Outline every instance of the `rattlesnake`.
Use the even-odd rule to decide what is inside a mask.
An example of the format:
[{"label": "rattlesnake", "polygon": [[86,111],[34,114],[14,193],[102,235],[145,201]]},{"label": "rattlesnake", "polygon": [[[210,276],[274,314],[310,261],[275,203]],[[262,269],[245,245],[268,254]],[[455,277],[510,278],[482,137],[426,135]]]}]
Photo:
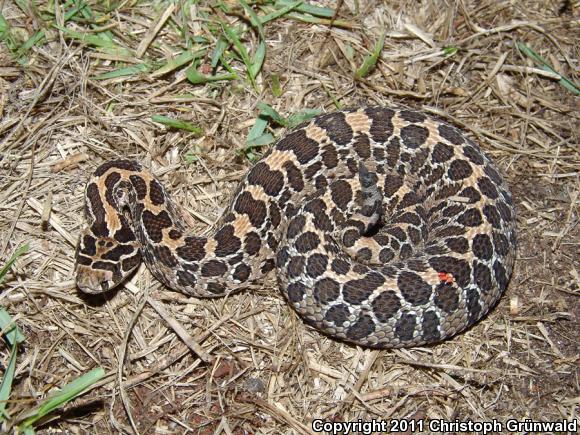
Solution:
[{"label": "rattlesnake", "polygon": [[170,288],[194,296],[215,297],[246,287],[274,268],[285,297],[306,322],[326,334],[356,344],[380,348],[413,346],[441,341],[474,324],[494,306],[507,286],[515,258],[515,214],[512,198],[496,167],[475,142],[451,125],[416,110],[370,107],[321,115],[289,132],[245,175],[211,237],[191,236],[178,210],[159,181],[139,163],[128,160],[111,160],[98,167],[86,186],[86,226],[82,229],[77,255],[77,284],[86,293],[100,293],[119,285],[144,260],[153,275]]}]

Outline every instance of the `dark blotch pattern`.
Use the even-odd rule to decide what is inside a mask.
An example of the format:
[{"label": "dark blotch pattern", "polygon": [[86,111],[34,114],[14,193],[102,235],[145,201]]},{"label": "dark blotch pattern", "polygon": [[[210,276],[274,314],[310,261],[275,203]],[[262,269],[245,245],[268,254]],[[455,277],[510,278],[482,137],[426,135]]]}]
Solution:
[{"label": "dark blotch pattern", "polygon": [[347,181],[343,180],[338,180],[330,185],[332,199],[341,210],[346,210],[349,204],[353,197],[352,189],[350,185]]},{"label": "dark blotch pattern", "polygon": [[[235,196],[236,200],[216,234],[212,259],[205,250],[207,239],[199,237],[184,237],[182,227],[165,211],[156,214],[146,208],[146,197],[155,206],[167,205],[167,211],[174,213],[162,187],[156,179],[149,180],[133,172],[142,171],[138,163],[122,160],[108,162],[95,172],[104,178],[105,192],[102,197],[95,182],[87,186],[87,201],[92,234],[81,239],[82,252],[77,255],[78,263],[113,272],[115,279],[138,266],[142,254],[147,262],[175,270],[174,278],[182,286],[192,290],[203,276],[201,285],[215,295],[227,293],[229,279],[240,284],[252,279],[254,256],[269,250],[276,254],[261,260],[260,272],[265,273],[277,266],[285,273],[286,293],[289,301],[303,308],[308,294],[321,306],[306,316],[309,323],[317,325],[322,314],[326,326],[346,327],[341,331],[348,340],[362,342],[381,324],[394,328],[394,335],[403,343],[413,341],[416,334],[428,342],[439,341],[445,333],[439,311],[450,314],[466,305],[469,325],[481,318],[492,293],[506,288],[510,272],[500,261],[510,254],[515,233],[503,234],[513,226],[512,200],[499,174],[476,144],[453,127],[445,124],[436,125],[441,139],[430,153],[425,144],[431,132],[421,124],[430,118],[419,112],[372,107],[364,110],[371,123],[368,134],[354,133],[343,112],[316,117],[311,124],[323,128],[330,139],[319,142],[309,139],[303,129],[293,131],[275,145],[275,149],[292,152],[296,159],[287,159],[277,170],[262,161],[252,168]],[[109,205],[118,209],[120,201],[137,201],[130,211],[134,219],[141,220],[143,229],[137,232],[140,241],[146,235],[154,244],[141,251],[126,242],[136,240],[127,215],[119,215],[121,228],[110,234],[104,217]],[[350,259],[343,250],[364,237],[373,238],[379,246],[379,261],[387,266],[363,264],[371,260],[373,252],[368,248],[360,248]],[[255,230],[241,238],[235,236],[233,223],[239,215],[247,215]],[[307,186],[330,194],[336,208],[313,195],[302,200],[296,196]],[[431,286],[420,276],[430,268],[449,277]],[[260,186],[273,200],[255,199],[247,189],[248,185]],[[487,221],[494,229],[493,234],[476,234],[470,242],[471,231]],[[398,137],[393,137],[393,116],[405,122]],[[162,244],[164,233],[181,246],[174,251]],[[357,172],[363,188],[354,190],[344,177],[356,177]],[[114,237],[120,244],[97,243],[97,237]],[[366,218],[380,216],[379,222],[369,230]],[[475,165],[479,165],[485,174],[473,182]],[[306,228],[306,222],[328,235],[322,237]],[[386,279],[397,281],[395,290],[385,287]],[[470,263],[460,258],[471,250],[474,258]],[[280,234],[273,229],[287,225],[285,234]],[[448,201],[457,195],[466,201]],[[383,203],[375,201],[375,194],[385,199]],[[102,258],[94,262],[97,250]],[[410,184],[398,195],[404,183]]]},{"label": "dark blotch pattern", "polygon": [[424,122],[427,118],[426,115],[420,112],[407,110],[403,110],[399,112],[399,116],[403,119],[408,122],[415,123],[420,123]]},{"label": "dark blotch pattern", "polygon": [[468,326],[474,323],[479,319],[481,311],[481,307],[479,302],[480,298],[479,292],[474,288],[472,287],[467,290],[466,299],[466,304],[468,312]]},{"label": "dark blotch pattern", "polygon": [[450,284],[446,283],[441,283],[436,287],[435,292],[435,296],[434,301],[436,306],[448,314],[455,311],[458,307],[459,302],[459,298],[458,289],[454,286]]},{"label": "dark blotch pattern", "polygon": [[428,260],[431,267],[439,273],[450,273],[453,277],[455,281],[461,288],[465,288],[469,283],[471,272],[471,266],[464,260],[447,256],[432,257]]},{"label": "dark blotch pattern", "polygon": [[430,342],[439,340],[441,336],[438,328],[440,324],[438,316],[435,311],[426,311],[423,316],[422,326],[423,334],[423,339]]},{"label": "dark blotch pattern", "polygon": [[365,108],[365,113],[372,121],[369,133],[375,142],[385,142],[392,136],[394,129],[392,121],[395,112],[391,109],[376,107],[371,107],[366,109]]},{"label": "dark blotch pattern", "polygon": [[344,275],[348,273],[350,270],[350,266],[349,262],[346,261],[341,259],[334,259],[331,264],[331,267],[332,271],[340,275]]},{"label": "dark blotch pattern", "polygon": [[335,142],[340,145],[346,145],[351,141],[353,134],[352,129],[345,119],[345,114],[341,112],[337,112],[326,115],[323,115],[315,119],[315,124],[325,130],[331,141]]},{"label": "dark blotch pattern", "polygon": [[431,294],[431,286],[427,283],[418,275],[414,273],[406,271],[402,271],[398,276],[397,281],[398,286],[405,300],[414,305],[422,305],[428,302]]},{"label": "dark blotch pattern", "polygon": [[183,270],[179,270],[177,273],[177,277],[179,284],[185,287],[191,287],[196,285],[197,281],[195,275],[187,271]]},{"label": "dark blotch pattern", "polygon": [[215,234],[215,238],[217,242],[217,245],[215,249],[215,254],[219,257],[224,257],[235,253],[239,251],[241,246],[241,242],[239,238],[234,235],[234,227],[230,225],[225,225]]},{"label": "dark blotch pattern", "polygon": [[105,196],[106,200],[112,207],[117,208],[117,202],[115,197],[114,199],[115,187],[121,178],[121,175],[117,172],[113,172],[108,174],[104,182],[106,190],[105,191]]},{"label": "dark blotch pattern", "polygon": [[344,325],[347,320],[350,313],[348,307],[343,304],[338,304],[330,307],[327,311],[325,315],[324,320],[328,322],[339,327]]},{"label": "dark blotch pattern", "polygon": [[221,295],[225,293],[226,292],[226,288],[225,284],[220,283],[216,282],[211,282],[207,284],[207,290],[212,293],[216,295]]},{"label": "dark blotch pattern", "polygon": [[295,243],[296,249],[301,253],[305,253],[310,251],[319,246],[320,240],[319,236],[316,233],[308,231],[300,235],[297,239]]},{"label": "dark blotch pattern", "polygon": [[356,137],[356,138],[352,146],[356,153],[362,158],[369,158],[371,154],[370,143],[368,136],[364,135],[360,135]]},{"label": "dark blotch pattern", "polygon": [[491,199],[495,199],[498,198],[499,194],[496,188],[493,183],[490,179],[486,177],[483,177],[478,179],[478,186],[481,192],[487,197]]},{"label": "dark blotch pattern", "polygon": [[170,249],[166,246],[156,246],[155,251],[156,258],[163,264],[169,268],[173,268],[178,265],[178,261]]},{"label": "dark blotch pattern", "polygon": [[288,239],[293,239],[302,233],[302,229],[303,229],[306,222],[306,218],[302,215],[298,215],[290,221],[289,226],[288,224],[287,235]]},{"label": "dark blotch pattern", "polygon": [[165,200],[165,194],[162,187],[158,181],[152,178],[149,185],[149,196],[152,203],[157,206],[164,204]]},{"label": "dark blotch pattern", "polygon": [[289,251],[287,247],[284,247],[278,251],[276,259],[278,268],[279,267],[284,267],[287,263],[290,257],[289,255]]},{"label": "dark blotch pattern", "polygon": [[276,148],[282,151],[293,151],[296,157],[301,164],[306,164],[318,155],[319,148],[319,144],[318,142],[308,138],[304,130],[295,130],[277,143]]},{"label": "dark blotch pattern", "polygon": [[157,215],[146,209],[142,213],[142,219],[143,225],[149,237],[153,242],[158,243],[163,239],[162,230],[166,228],[170,228],[173,224],[173,223],[168,213],[164,209]]},{"label": "dark blotch pattern", "polygon": [[214,260],[210,260],[203,264],[201,268],[201,272],[204,277],[222,277],[227,270],[227,265],[220,261]]},{"label": "dark blotch pattern", "polygon": [[290,302],[294,303],[302,301],[306,293],[306,289],[305,285],[300,282],[290,283],[287,289],[287,295]]},{"label": "dark blotch pattern", "polygon": [[88,256],[92,256],[96,254],[96,240],[95,238],[88,235],[84,235],[82,242],[82,248],[83,246],[82,253]]},{"label": "dark blotch pattern", "polygon": [[346,335],[349,339],[354,340],[358,340],[369,335],[375,331],[375,326],[374,322],[371,317],[367,314],[362,314],[359,318],[353,325],[348,328]]},{"label": "dark blotch pattern", "polygon": [[371,272],[361,279],[351,280],[343,284],[343,297],[345,301],[355,305],[357,305],[366,300],[372,292],[382,285],[385,281],[384,277],[377,273]]},{"label": "dark blotch pattern", "polygon": [[284,165],[284,169],[286,170],[286,174],[288,182],[291,187],[295,192],[299,192],[303,190],[304,186],[304,182],[302,172],[296,167],[292,161],[287,161]]},{"label": "dark blotch pattern", "polygon": [[474,281],[478,287],[482,290],[483,294],[487,294],[493,289],[493,285],[489,268],[485,264],[475,261],[474,260],[473,269],[473,277]]},{"label": "dark blotch pattern", "polygon": [[488,260],[492,258],[493,252],[493,247],[488,235],[484,234],[477,234],[474,238],[472,244],[473,251],[476,257],[484,260]]},{"label": "dark blotch pattern", "polygon": [[196,237],[188,237],[184,239],[185,245],[177,248],[176,251],[179,257],[187,261],[194,262],[199,261],[204,258],[206,253],[204,248],[207,240],[206,238]]},{"label": "dark blotch pattern", "polygon": [[123,271],[128,272],[130,271],[139,265],[141,261],[141,255],[140,251],[136,251],[136,253],[132,256],[126,258],[122,260],[122,267]]},{"label": "dark blotch pattern", "polygon": [[288,264],[287,269],[288,275],[292,278],[298,278],[303,274],[305,262],[304,257],[300,256],[293,256],[290,260]]},{"label": "dark blotch pattern", "polygon": [[86,192],[87,198],[87,202],[90,203],[92,214],[94,217],[94,221],[91,227],[92,233],[97,237],[109,237],[109,230],[105,218],[106,215],[104,206],[101,200],[98,187],[95,183],[92,183],[87,186]]},{"label": "dark blotch pattern", "polygon": [[323,147],[322,156],[322,161],[324,164],[326,168],[331,169],[337,166],[338,162],[338,155],[335,147],[331,145],[330,145]]},{"label": "dark blotch pattern", "polygon": [[142,200],[146,197],[147,193],[147,185],[146,183],[141,176],[134,175],[130,175],[129,179],[136,193],[137,197],[138,200]]},{"label": "dark blotch pattern", "polygon": [[400,132],[401,137],[403,144],[409,148],[415,149],[418,148],[425,143],[429,135],[428,129],[424,127],[413,125],[409,125],[402,128]]},{"label": "dark blotch pattern", "polygon": [[375,315],[379,321],[385,323],[392,319],[401,307],[401,304],[398,296],[392,290],[388,290],[381,293],[374,299],[372,303],[373,311]]},{"label": "dark blotch pattern", "polygon": [[501,224],[501,221],[500,216],[497,210],[494,206],[488,205],[487,205],[483,207],[483,212],[488,222],[496,229],[500,228]]},{"label": "dark blotch pattern", "polygon": [[508,254],[509,250],[510,243],[505,235],[495,232],[493,234],[493,244],[497,253],[501,256],[505,256]]},{"label": "dark blotch pattern", "polygon": [[397,322],[395,326],[395,330],[396,334],[401,341],[409,341],[413,339],[414,333],[417,323],[417,319],[415,315],[410,313],[404,313]]},{"label": "dark blotch pattern", "polygon": [[453,252],[460,253],[465,253],[467,252],[469,248],[469,244],[466,238],[462,237],[453,237],[455,238],[450,238],[446,240],[446,244],[450,250],[451,249]]},{"label": "dark blotch pattern", "polygon": [[247,179],[250,184],[260,185],[269,196],[278,196],[284,185],[284,178],[282,172],[275,170],[271,170],[265,162],[259,162],[249,172]]},{"label": "dark blotch pattern", "polygon": [[504,267],[499,261],[495,261],[493,266],[495,279],[498,285],[501,292],[505,291],[505,290],[507,286],[508,280],[505,268]]},{"label": "dark blotch pattern", "polygon": [[260,269],[260,271],[262,274],[266,274],[267,273],[274,269],[276,267],[275,262],[273,259],[267,259],[262,265]]},{"label": "dark blotch pattern", "polygon": [[169,237],[174,240],[180,239],[182,236],[182,232],[176,229],[171,229],[168,233]]},{"label": "dark blotch pattern", "polygon": [[390,174],[385,177],[384,188],[384,193],[387,198],[392,196],[400,189],[403,184],[403,178],[397,175],[392,175]]},{"label": "dark blotch pattern", "polygon": [[448,171],[448,175],[451,180],[456,181],[464,179],[469,177],[472,175],[473,171],[470,164],[464,160],[454,160],[451,164]]},{"label": "dark blotch pattern", "polygon": [[459,145],[464,142],[464,138],[462,134],[455,128],[446,124],[440,124],[438,128],[439,133],[442,137],[450,142],[455,145]]},{"label": "dark blotch pattern", "polygon": [[313,296],[319,303],[324,304],[334,301],[338,298],[340,291],[339,292],[340,287],[338,283],[330,278],[324,278],[318,281],[317,281],[314,287]]},{"label": "dark blotch pattern", "polygon": [[266,205],[261,201],[255,200],[249,192],[243,192],[237,199],[234,207],[235,211],[241,214],[247,214],[249,218],[252,225],[259,228],[263,223],[266,217]]},{"label": "dark blotch pattern", "polygon": [[310,277],[315,278],[323,274],[326,270],[328,262],[327,256],[322,254],[315,253],[308,257],[306,268],[307,273]]},{"label": "dark blotch pattern", "polygon": [[259,235],[255,232],[251,232],[246,235],[244,242],[244,251],[250,255],[254,255],[258,253],[261,247],[261,239]]},{"label": "dark blotch pattern", "polygon": [[459,217],[457,221],[462,225],[468,227],[476,227],[482,224],[482,218],[480,210],[473,208],[467,210],[461,215]]},{"label": "dark blotch pattern", "polygon": [[134,161],[126,160],[111,160],[101,165],[95,170],[94,175],[99,177],[105,174],[109,169],[114,168],[130,171],[134,171],[137,172],[143,170],[140,164]]},{"label": "dark blotch pattern", "polygon": [[464,154],[469,160],[475,164],[480,165],[484,164],[484,159],[481,153],[476,149],[472,146],[466,145],[463,149]]}]

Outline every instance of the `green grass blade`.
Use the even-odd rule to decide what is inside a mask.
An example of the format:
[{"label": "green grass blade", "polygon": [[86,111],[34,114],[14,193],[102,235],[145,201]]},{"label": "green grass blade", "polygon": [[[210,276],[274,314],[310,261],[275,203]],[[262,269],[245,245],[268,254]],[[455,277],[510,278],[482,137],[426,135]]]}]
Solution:
[{"label": "green grass blade", "polygon": [[445,56],[452,56],[458,52],[459,50],[459,48],[457,47],[451,46],[447,46],[443,48],[443,52]]},{"label": "green grass blade", "polygon": [[111,79],[120,77],[131,76],[150,71],[152,66],[145,64],[140,64],[118,69],[96,76],[91,78],[95,80],[100,80]]},{"label": "green grass blade", "polygon": [[559,84],[575,94],[576,95],[580,95],[580,88],[577,86],[569,79],[558,72],[544,59],[532,49],[523,43],[518,42],[517,45],[518,49],[525,55],[533,59],[537,63],[546,71],[548,71],[558,75],[560,78],[558,81]]},{"label": "green grass blade", "polygon": [[89,387],[100,380],[104,376],[105,372],[102,368],[98,367],[83,375],[66,385],[59,391],[48,398],[34,411],[32,415],[23,422],[20,428],[23,429],[32,426],[35,422],[79,396]]},{"label": "green grass blade", "polygon": [[292,19],[302,22],[328,26],[338,27],[350,29],[354,29],[354,24],[351,22],[336,19],[332,19],[315,17],[310,15],[300,14],[293,12],[287,14],[286,17]]},{"label": "green grass blade", "polygon": [[10,28],[11,27],[7,20],[6,20],[2,14],[0,14],[0,41],[5,42],[6,46],[11,52],[15,52],[18,47],[17,41],[12,34]]},{"label": "green grass blade", "polygon": [[247,50],[245,46],[241,42],[238,36],[232,27],[228,26],[227,24],[222,22],[221,24],[224,31],[226,37],[231,44],[233,44],[236,50],[241,57],[243,62],[248,66],[250,63],[250,58]]},{"label": "green grass blade", "polygon": [[5,38],[6,38],[8,31],[10,27],[9,23],[7,21],[1,13],[0,15],[0,40],[2,40]]},{"label": "green grass blade", "polygon": [[248,71],[252,79],[255,79],[259,73],[262,67],[265,58],[266,50],[266,43],[261,40],[248,68]]},{"label": "green grass blade", "polygon": [[245,0],[237,0],[242,6],[250,18],[250,22],[252,26],[256,28],[261,39],[263,40],[265,39],[264,32],[261,19],[257,15],[253,9],[249,6]]},{"label": "green grass blade", "polygon": [[152,121],[162,124],[171,128],[175,128],[184,130],[189,131],[199,136],[203,135],[203,130],[186,121],[176,119],[161,115],[154,115],[150,117]]},{"label": "green grass blade", "polygon": [[260,102],[257,106],[260,110],[259,118],[268,118],[272,120],[278,124],[282,126],[286,126],[288,124],[286,120],[274,109],[266,103]]},{"label": "green grass blade", "polygon": [[196,58],[205,55],[205,50],[200,51],[184,51],[174,58],[170,60],[158,69],[151,74],[155,77],[161,76],[178,68],[190,62]]},{"label": "green grass blade", "polygon": [[97,47],[110,52],[127,56],[131,55],[130,50],[115,44],[105,32],[96,34],[89,34],[76,31],[54,24],[53,27],[62,31],[65,37],[78,40],[92,46]]},{"label": "green grass blade", "polygon": [[293,128],[302,123],[310,120],[323,112],[319,109],[305,109],[301,111],[291,115],[287,118],[287,122],[288,128]]},{"label": "green grass blade", "polygon": [[64,35],[70,38],[75,39],[96,47],[112,49],[116,49],[120,48],[110,41],[110,39],[100,34],[92,34],[79,32],[71,29],[54,24],[53,26],[58,29],[62,31]]},{"label": "green grass blade", "polygon": [[364,59],[362,66],[355,72],[355,79],[360,79],[368,75],[371,70],[375,67],[379,57],[384,45],[385,37],[385,32],[383,31],[380,36],[374,48],[372,53]]},{"label": "green grass blade", "polygon": [[251,148],[264,146],[273,143],[275,140],[274,136],[270,133],[265,133],[249,141],[247,141],[246,146],[247,144],[246,150]]},{"label": "green grass blade", "polygon": [[271,74],[270,78],[272,83],[271,84],[272,94],[276,97],[280,97],[283,93],[283,91],[280,82],[280,78],[278,74]]},{"label": "green grass blade", "polygon": [[[307,13],[311,15],[326,18],[333,18],[335,15],[335,10],[330,8],[324,7],[315,6],[311,4],[307,3],[303,3],[303,4],[296,6],[296,10],[303,13]],[[280,8],[285,7],[293,3],[292,1],[288,0],[277,0],[274,6],[276,8]]]},{"label": "green grass blade", "polygon": [[19,55],[23,55],[24,54],[34,46],[41,43],[45,41],[45,33],[42,31],[37,31],[26,41],[19,47],[18,51]]},{"label": "green grass blade", "polygon": [[268,122],[265,118],[258,117],[255,123],[250,130],[247,137],[246,142],[248,144],[255,140],[257,138],[264,134],[266,128],[268,124]]},{"label": "green grass blade", "polygon": [[65,23],[74,18],[79,12],[82,16],[83,15],[84,9],[89,7],[86,3],[87,2],[80,1],[79,2],[75,2],[75,6],[68,11],[64,13],[64,21]]},{"label": "green grass blade", "polygon": [[202,84],[210,82],[220,81],[227,80],[233,80],[237,78],[237,74],[233,73],[227,73],[215,75],[211,76],[202,74],[198,72],[196,67],[192,66],[186,70],[186,75],[189,81],[193,84]]},{"label": "green grass blade", "polygon": [[211,60],[211,65],[212,69],[217,67],[219,61],[222,56],[228,45],[227,40],[222,37],[221,37],[217,40],[216,44]]},{"label": "green grass blade", "polygon": [[234,30],[229,26],[225,23],[221,23],[225,35],[228,40],[234,47],[242,59],[242,60],[246,66],[248,73],[248,77],[253,87],[256,88],[256,84],[254,78],[255,76],[252,75],[251,71],[257,67],[252,67],[253,63],[245,46],[241,42],[238,36]]},{"label": "green grass blade", "polygon": [[2,283],[6,275],[11,267],[18,257],[29,251],[29,246],[30,245],[26,244],[17,249],[10,258],[4,266],[0,270],[0,284]]},{"label": "green grass blade", "polygon": [[5,411],[8,399],[9,399],[12,387],[15,371],[17,355],[17,344],[13,344],[11,351],[10,358],[0,385],[0,422],[4,422],[7,417]]},{"label": "green grass blade", "polygon": [[299,0],[294,2],[290,3],[283,7],[260,18],[262,23],[263,24],[276,19],[285,15],[299,6],[305,1]]},{"label": "green grass blade", "polygon": [[2,307],[0,307],[0,330],[2,330],[6,337],[6,340],[12,345],[24,342],[25,338],[20,329],[14,322],[12,318],[8,312]]}]

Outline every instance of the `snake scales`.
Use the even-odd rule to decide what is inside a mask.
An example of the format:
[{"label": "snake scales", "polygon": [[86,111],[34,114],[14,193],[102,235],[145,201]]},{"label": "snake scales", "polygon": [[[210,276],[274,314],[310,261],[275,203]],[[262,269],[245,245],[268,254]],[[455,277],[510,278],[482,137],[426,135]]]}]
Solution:
[{"label": "snake scales", "polygon": [[77,255],[77,284],[86,293],[99,293],[116,287],[144,260],[153,275],[170,288],[193,296],[214,297],[242,288],[275,268],[283,294],[306,322],[324,333],[359,345],[384,348],[413,346],[441,341],[469,327],[487,313],[504,293],[513,267],[515,252],[515,214],[510,193],[493,163],[474,142],[453,126],[417,111],[379,107],[371,107],[322,115],[288,133],[244,177],[211,237],[192,236],[162,184],[136,161],[110,160],[97,168],[86,186],[86,226],[82,229]]}]

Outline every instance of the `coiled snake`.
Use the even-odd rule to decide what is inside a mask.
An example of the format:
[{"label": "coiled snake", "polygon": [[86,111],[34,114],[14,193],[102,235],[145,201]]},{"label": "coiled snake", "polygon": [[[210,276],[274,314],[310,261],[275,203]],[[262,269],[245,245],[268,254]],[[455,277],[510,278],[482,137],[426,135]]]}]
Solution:
[{"label": "coiled snake", "polygon": [[329,335],[356,344],[381,348],[414,346],[444,340],[476,322],[499,300],[507,285],[515,258],[515,214],[509,190],[493,163],[474,142],[453,126],[417,111],[379,107],[371,107],[322,115],[286,134],[244,177],[211,237],[192,236],[165,189],[152,174],[135,161],[111,160],[98,167],[86,186],[86,226],[82,229],[77,255],[77,284],[86,293],[99,293],[116,287],[144,260],[153,275],[170,288],[193,296],[215,297],[243,288],[275,268],[281,289],[292,306],[308,324]]}]

